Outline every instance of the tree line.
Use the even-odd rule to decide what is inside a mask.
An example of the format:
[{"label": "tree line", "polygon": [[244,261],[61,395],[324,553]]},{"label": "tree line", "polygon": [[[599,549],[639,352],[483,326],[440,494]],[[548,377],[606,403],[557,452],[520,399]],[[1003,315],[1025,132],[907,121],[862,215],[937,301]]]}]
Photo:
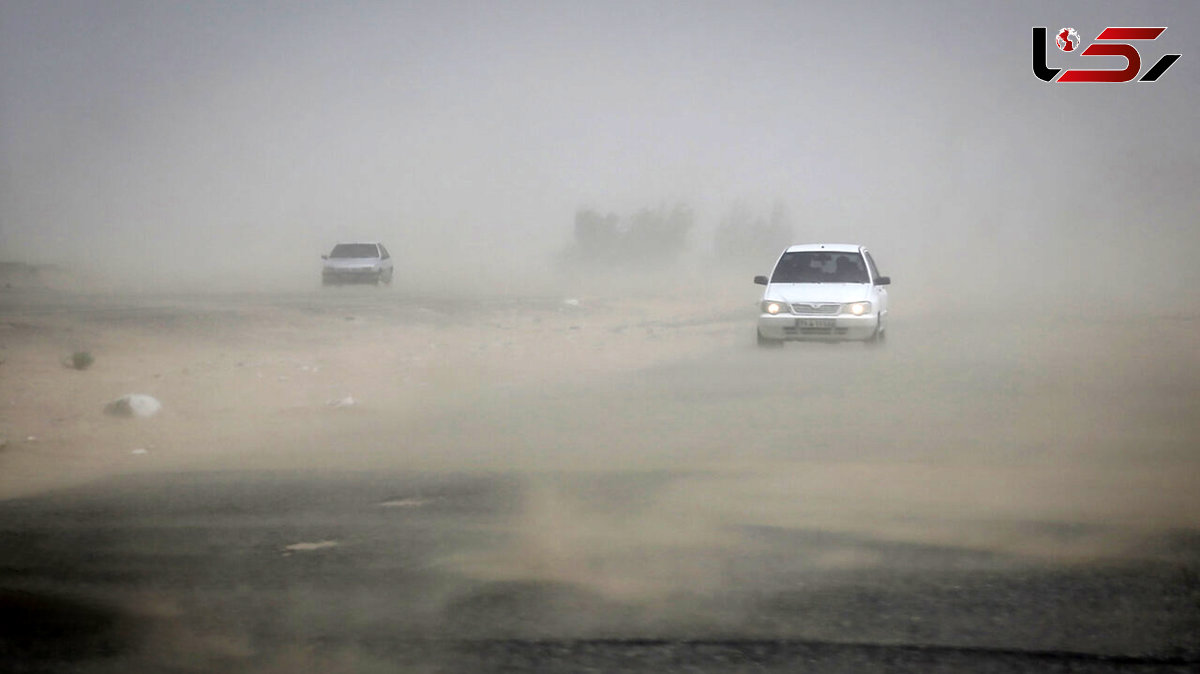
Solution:
[{"label": "tree line", "polygon": [[[691,247],[696,218],[693,209],[683,203],[667,207],[643,208],[625,217],[591,208],[581,208],[575,212],[573,238],[565,256],[571,261],[604,266],[638,266],[671,263]],[[718,223],[713,233],[712,252],[717,259],[727,261],[752,260],[777,255],[781,249],[792,243],[794,234],[792,221],[785,206],[777,201],[768,214],[756,213],[746,202],[738,202],[731,207]]]}]

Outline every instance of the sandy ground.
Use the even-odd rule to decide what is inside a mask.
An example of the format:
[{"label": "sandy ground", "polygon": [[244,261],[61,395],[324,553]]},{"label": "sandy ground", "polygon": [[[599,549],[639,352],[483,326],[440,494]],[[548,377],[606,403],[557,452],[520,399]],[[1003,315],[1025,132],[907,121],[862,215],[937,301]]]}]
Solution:
[{"label": "sandy ground", "polygon": [[[603,507],[579,503],[550,480],[528,507],[532,546],[545,546],[564,575],[575,567],[569,551],[670,536],[701,541],[718,522],[818,528],[1069,559],[1146,553],[1146,539],[1200,526],[1200,357],[1196,316],[1034,319],[896,313],[887,347],[815,344],[762,353],[751,345],[755,287],[697,304],[671,296],[429,296],[402,289],[351,288],[263,294],[120,296],[9,289],[0,300],[0,438],[0,497],[11,498],[130,472],[261,470],[587,471],[662,471],[689,476],[660,494],[654,511],[631,524]],[[164,411],[146,420],[103,415],[104,404],[125,393],[147,393],[162,400]],[[532,552],[486,561],[487,573],[520,575]],[[96,359],[85,372],[63,366],[63,357],[84,348]]]},{"label": "sandy ground", "polygon": [[[403,445],[405,428],[488,390],[532,390],[566,382],[593,382],[668,360],[694,356],[721,343],[713,334],[728,306],[681,312],[663,301],[562,298],[488,299],[473,307],[471,299],[421,300],[371,288],[344,288],[321,295],[120,297],[10,290],[0,325],[0,374],[3,378],[0,498],[9,498],[129,471],[149,470],[279,468],[294,460],[338,468],[343,455],[350,454],[345,468],[357,468],[352,436],[374,428],[395,432],[391,450],[414,461],[412,468],[471,468],[455,456],[442,459]],[[152,419],[113,418],[102,413],[105,403],[127,393],[152,394],[164,403],[164,410]],[[67,367],[63,360],[79,349],[92,354],[96,362],[84,372]]]}]

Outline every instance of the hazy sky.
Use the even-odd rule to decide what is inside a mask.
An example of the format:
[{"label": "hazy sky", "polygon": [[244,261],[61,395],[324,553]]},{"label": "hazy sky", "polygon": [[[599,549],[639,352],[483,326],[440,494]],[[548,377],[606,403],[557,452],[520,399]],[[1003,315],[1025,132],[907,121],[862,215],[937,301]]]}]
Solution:
[{"label": "hazy sky", "polygon": [[[1073,277],[1131,264],[1165,292],[1200,285],[1199,234],[1200,5],[1194,2],[853,2],[167,2],[0,0],[0,258],[123,267],[129,273],[215,275],[249,267],[303,271],[338,238],[382,237],[400,254],[452,261],[458,251],[487,249],[518,265],[568,242],[575,210],[582,205],[620,212],[685,201],[700,217],[694,245],[702,253],[709,243],[706,231],[739,198],[764,211],[781,199],[796,217],[799,240],[838,240],[868,243],[893,276],[923,273],[947,256],[994,275],[1019,265],[1024,251],[1041,267],[1069,255]],[[1159,41],[1141,44],[1145,70],[1164,52],[1183,56],[1156,84],[1048,85],[1031,74],[1031,26],[1075,27],[1088,43],[1104,26],[1168,26]],[[1051,67],[1120,67],[1120,59],[1062,53],[1049,46]]]}]

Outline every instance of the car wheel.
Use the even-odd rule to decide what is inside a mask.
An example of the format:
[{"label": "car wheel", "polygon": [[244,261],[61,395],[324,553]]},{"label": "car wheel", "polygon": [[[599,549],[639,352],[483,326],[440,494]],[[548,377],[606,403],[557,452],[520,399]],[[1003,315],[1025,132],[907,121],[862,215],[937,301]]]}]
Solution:
[{"label": "car wheel", "polygon": [[783,340],[777,340],[765,337],[761,333],[756,331],[757,341],[758,347],[765,348],[781,348],[784,344]]},{"label": "car wheel", "polygon": [[873,347],[882,346],[886,341],[886,330],[878,330],[865,342],[868,347]]}]

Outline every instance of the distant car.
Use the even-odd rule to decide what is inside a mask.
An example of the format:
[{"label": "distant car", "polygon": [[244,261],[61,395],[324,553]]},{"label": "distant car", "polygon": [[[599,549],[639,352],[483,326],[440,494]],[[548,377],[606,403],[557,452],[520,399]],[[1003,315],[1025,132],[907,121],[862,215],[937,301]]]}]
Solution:
[{"label": "distant car", "polygon": [[805,244],[788,247],[778,260],[770,277],[756,276],[754,282],[766,286],[757,323],[757,341],[759,346],[780,346],[786,341],[863,341],[876,343],[885,339],[887,326],[889,277],[882,276],[867,249],[858,245],[834,244]]},{"label": "distant car", "polygon": [[391,256],[381,242],[350,242],[348,243],[337,243],[328,255],[323,255],[322,283],[327,286],[339,284],[352,283],[391,284],[394,272]]}]

